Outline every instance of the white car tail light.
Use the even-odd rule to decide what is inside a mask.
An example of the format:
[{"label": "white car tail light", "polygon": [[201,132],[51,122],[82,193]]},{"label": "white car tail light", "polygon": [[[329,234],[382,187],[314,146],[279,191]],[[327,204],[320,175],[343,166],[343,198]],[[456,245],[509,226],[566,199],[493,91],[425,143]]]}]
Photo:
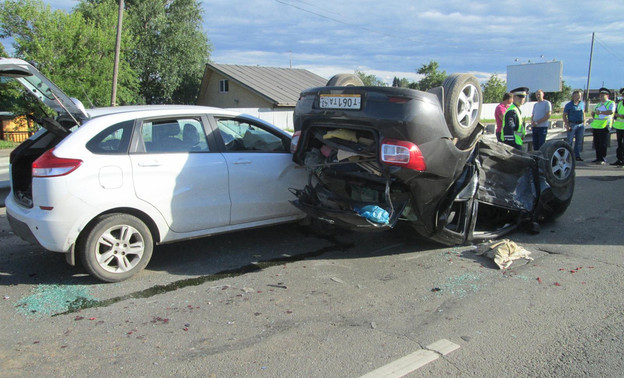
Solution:
[{"label": "white car tail light", "polygon": [[296,131],[293,135],[291,139],[291,143],[290,148],[291,153],[293,153],[296,151],[300,137],[301,133],[301,131]]},{"label": "white car tail light", "polygon": [[426,170],[426,164],[422,153],[416,144],[410,142],[391,139],[382,140],[380,156],[381,161],[385,164],[399,166],[420,171]]},{"label": "white car tail light", "polygon": [[66,175],[72,172],[80,166],[83,161],[78,159],[59,158],[53,154],[53,149],[50,149],[33,162],[32,167],[32,177],[53,177]]}]

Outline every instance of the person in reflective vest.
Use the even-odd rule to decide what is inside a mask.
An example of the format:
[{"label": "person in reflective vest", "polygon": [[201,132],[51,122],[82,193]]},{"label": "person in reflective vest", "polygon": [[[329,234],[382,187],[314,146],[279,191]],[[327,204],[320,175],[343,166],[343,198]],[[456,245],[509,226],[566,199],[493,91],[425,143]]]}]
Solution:
[{"label": "person in reflective vest", "polygon": [[624,166],[624,96],[624,87],[619,90],[620,96],[621,94],[620,100],[617,104],[616,109],[614,116],[613,128],[615,129],[616,133],[617,148],[616,152],[616,156],[617,160],[611,164],[620,167]]},{"label": "person in reflective vest", "polygon": [[510,91],[513,96],[513,102],[504,114],[501,137],[501,141],[517,149],[522,149],[523,140],[526,133],[525,123],[522,117],[521,107],[524,103],[530,89],[526,87],[520,87]]},{"label": "person in reflective vest", "polygon": [[592,114],[593,119],[590,125],[592,127],[594,146],[596,153],[596,158],[593,163],[604,165],[606,164],[607,147],[609,135],[609,128],[613,120],[613,115],[615,111],[615,103],[609,99],[610,91],[605,87],[599,89],[600,103],[595,108]]}]

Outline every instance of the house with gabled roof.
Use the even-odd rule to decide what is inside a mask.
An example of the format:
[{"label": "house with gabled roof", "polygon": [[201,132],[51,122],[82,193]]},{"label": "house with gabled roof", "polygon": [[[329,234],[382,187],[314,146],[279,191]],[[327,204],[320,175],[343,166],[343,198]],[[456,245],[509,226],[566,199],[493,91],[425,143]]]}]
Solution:
[{"label": "house with gabled roof", "polygon": [[328,80],[304,69],[252,66],[221,64],[207,63],[201,85],[197,104],[226,108],[255,108],[288,109],[293,110],[302,90],[313,87],[324,86]]}]

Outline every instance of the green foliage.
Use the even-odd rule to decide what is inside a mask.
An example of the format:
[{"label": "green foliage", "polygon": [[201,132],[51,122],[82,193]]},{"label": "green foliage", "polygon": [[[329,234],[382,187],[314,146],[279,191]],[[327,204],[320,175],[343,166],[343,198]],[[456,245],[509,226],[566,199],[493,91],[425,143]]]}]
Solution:
[{"label": "green foliage", "polygon": [[417,71],[418,74],[425,75],[422,79],[415,83],[410,84],[410,88],[426,91],[430,89],[441,85],[448,75],[447,75],[446,71],[439,71],[439,63],[432,60],[427,64],[423,64]]},{"label": "green foliage", "polygon": [[498,103],[502,101],[503,96],[506,92],[506,82],[502,79],[499,78],[497,74],[495,74],[490,76],[489,80],[484,84],[482,84],[482,89],[483,93],[484,103]]},{"label": "green foliage", "polygon": [[128,24],[137,42],[130,58],[141,82],[140,92],[146,103],[192,103],[196,101],[203,72],[211,50],[208,40],[202,29],[202,12],[200,3],[195,0],[127,0]]},{"label": "green foliage", "polygon": [[[14,38],[15,57],[35,63],[37,68],[70,96],[81,99],[87,106],[104,106],[110,104],[111,88],[117,19],[117,9],[112,2],[104,2],[92,6],[92,14],[90,18],[79,10],[69,13],[58,10],[53,10],[38,0],[6,0],[0,7],[0,19],[2,23],[0,32],[3,37],[10,36]],[[120,75],[118,82],[120,103],[132,103],[140,99],[135,95],[138,84],[135,73],[126,60],[120,63]],[[122,41],[127,43],[129,37],[126,33]]]},{"label": "green foliage", "polygon": [[[72,12],[68,13],[45,6],[41,0],[4,0],[0,5],[0,37],[12,37],[14,41],[15,57],[36,63],[37,68],[54,82],[68,95],[81,99],[86,106],[104,106],[110,104],[118,15],[118,0],[80,0]],[[121,50],[118,75],[116,104],[154,103],[195,103],[205,64],[208,60],[211,47],[202,28],[202,15],[200,3],[196,0],[126,0],[123,21]]]},{"label": "green foliage", "polygon": [[403,78],[399,79],[398,77],[394,77],[392,86],[395,87],[408,88],[410,84],[409,80],[407,78]]},{"label": "green foliage", "polygon": [[18,146],[19,144],[19,143],[8,141],[7,141],[0,139],[0,149],[12,149]]},{"label": "green foliage", "polygon": [[361,79],[365,86],[380,86],[384,87],[388,85],[384,82],[378,79],[375,75],[371,74],[368,75],[358,70],[355,70],[355,74]]}]

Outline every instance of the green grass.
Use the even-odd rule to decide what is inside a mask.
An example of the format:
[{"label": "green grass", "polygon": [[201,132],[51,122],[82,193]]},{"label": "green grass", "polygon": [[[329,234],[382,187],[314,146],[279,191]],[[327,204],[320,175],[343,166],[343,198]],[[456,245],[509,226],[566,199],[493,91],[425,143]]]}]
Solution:
[{"label": "green grass", "polygon": [[0,138],[0,149],[12,149],[18,146],[20,144],[14,142],[2,140]]},{"label": "green grass", "polygon": [[[551,122],[552,121],[562,120],[562,113],[553,113],[550,118]],[[480,122],[482,124],[494,124],[496,120],[492,119],[481,119]],[[529,121],[530,121],[531,116],[529,113],[528,117],[524,117]]]}]

